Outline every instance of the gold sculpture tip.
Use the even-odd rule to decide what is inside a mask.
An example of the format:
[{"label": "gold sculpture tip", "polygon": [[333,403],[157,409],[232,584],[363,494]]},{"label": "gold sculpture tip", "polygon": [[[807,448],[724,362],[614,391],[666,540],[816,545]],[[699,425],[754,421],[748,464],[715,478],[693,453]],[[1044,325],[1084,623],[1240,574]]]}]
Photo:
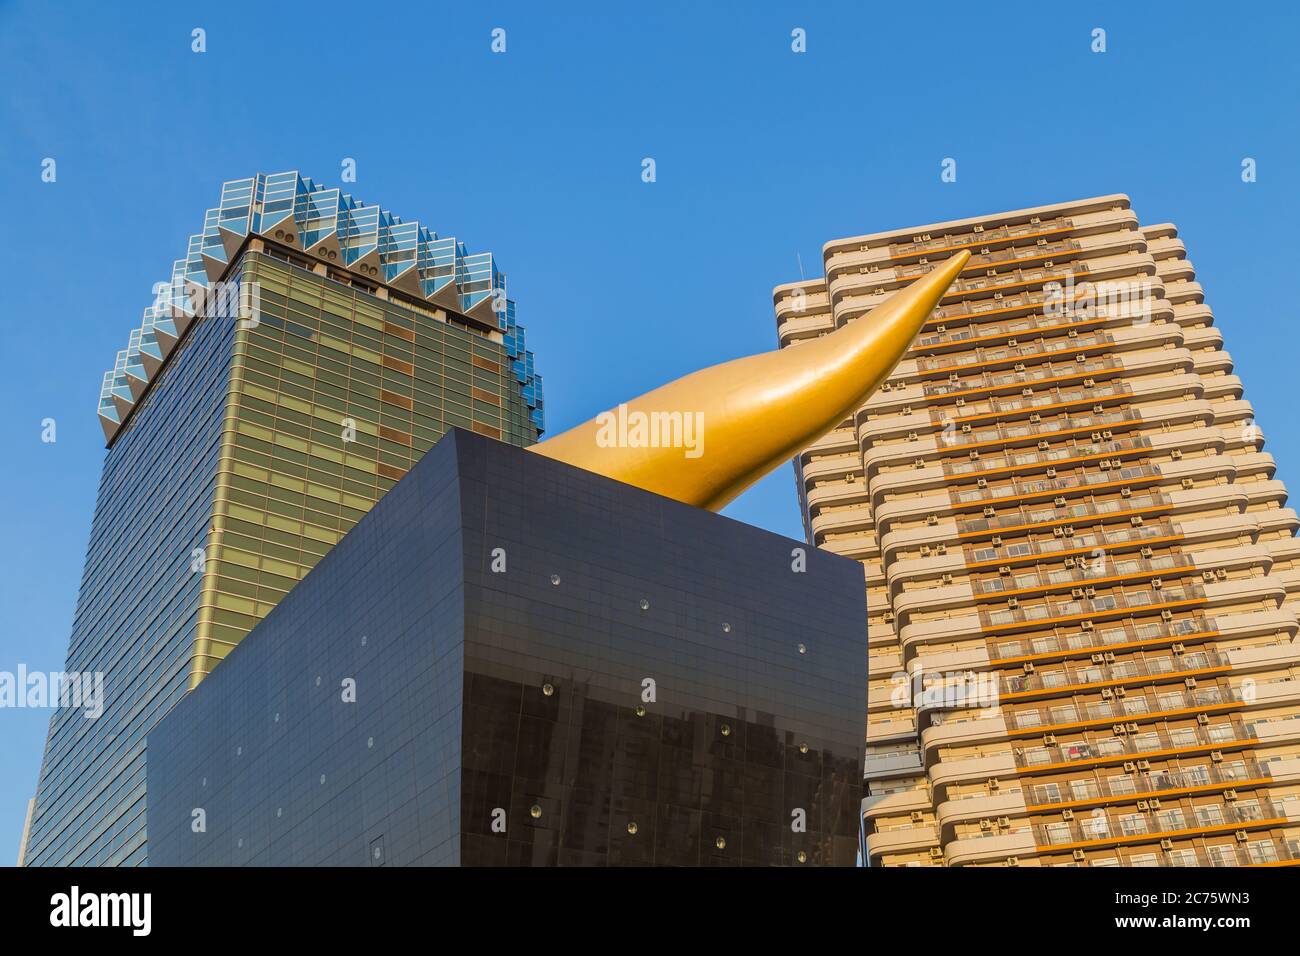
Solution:
[{"label": "gold sculpture tip", "polygon": [[719,510],[768,472],[826,434],[855,412],[892,372],[935,307],[971,257],[964,250],[894,294],[878,307],[831,333],[785,349],[750,356],[703,369],[644,394],[528,450],[704,509]]}]

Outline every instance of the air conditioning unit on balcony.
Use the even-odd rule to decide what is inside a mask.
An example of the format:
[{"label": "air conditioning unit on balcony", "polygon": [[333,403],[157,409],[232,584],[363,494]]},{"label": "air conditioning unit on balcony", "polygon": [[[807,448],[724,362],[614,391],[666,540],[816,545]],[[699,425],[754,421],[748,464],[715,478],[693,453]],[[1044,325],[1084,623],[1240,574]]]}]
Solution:
[{"label": "air conditioning unit on balcony", "polygon": [[1057,743],[1057,739],[1055,735],[1050,733],[1043,736],[1043,744],[1046,746],[1052,746]]},{"label": "air conditioning unit on balcony", "polygon": [[1045,440],[1040,440],[1037,444],[1038,450],[1043,451],[1048,451],[1050,448],[1050,443]]},{"label": "air conditioning unit on balcony", "polygon": [[971,461],[975,461],[979,460],[980,456],[980,452],[976,450],[971,450],[968,456]]},{"label": "air conditioning unit on balcony", "polygon": [[1173,449],[1170,453],[1171,458],[1176,461],[1182,459],[1183,453],[1181,449]]},{"label": "air conditioning unit on balcony", "polygon": [[1149,810],[1150,808],[1149,802],[1146,800],[1139,800],[1136,805],[1137,809],[1144,812]]},{"label": "air conditioning unit on balcony", "polygon": [[1019,604],[1017,598],[1013,597],[1007,599],[1007,607],[1013,610],[1018,608]]},{"label": "air conditioning unit on balcony", "polygon": [[1073,537],[1075,533],[1074,527],[1070,526],[1065,526],[1063,530],[1066,537]]},{"label": "air conditioning unit on balcony", "polygon": [[993,518],[996,514],[996,510],[991,506],[985,506],[982,511],[983,516],[987,518]]},{"label": "air conditioning unit on balcony", "polygon": [[1160,797],[1151,797],[1151,810],[1160,810]]},{"label": "air conditioning unit on balcony", "polygon": [[906,436],[906,440],[910,442],[918,440],[918,433],[914,431],[909,431]]},{"label": "air conditioning unit on balcony", "polygon": [[1098,462],[1098,466],[1100,470],[1106,471],[1111,469],[1111,461],[1108,459],[1100,459]]},{"label": "air conditioning unit on balcony", "polygon": [[901,411],[901,414],[905,416],[909,416],[912,414],[912,410],[911,406],[904,406]]},{"label": "air conditioning unit on balcony", "polygon": [[1153,549],[1148,546],[1143,546],[1140,550],[1141,556],[1145,558],[1150,558],[1153,554]]},{"label": "air conditioning unit on balcony", "polygon": [[1018,340],[1015,338],[1008,338],[1006,345],[1009,347],[1014,348],[1018,346]]},{"label": "air conditioning unit on balcony", "polygon": [[1003,565],[998,567],[998,573],[1003,576],[1009,576],[1012,570],[1011,566]]},{"label": "air conditioning unit on balcony", "polygon": [[977,478],[977,487],[981,489],[987,488],[988,484],[987,479],[983,477]]},{"label": "air conditioning unit on balcony", "polygon": [[914,459],[914,470],[921,470],[925,468],[926,464],[925,460],[921,458],[916,458],[918,459]]},{"label": "air conditioning unit on balcony", "polygon": [[1102,431],[1102,438],[1105,440],[1110,440],[1113,434],[1111,430],[1107,429]]},{"label": "air conditioning unit on balcony", "polygon": [[1080,626],[1081,630],[1086,631],[1090,631],[1094,630],[1094,623],[1090,620],[1085,620],[1080,622]]},{"label": "air conditioning unit on balcony", "polygon": [[1032,674],[1035,670],[1035,664],[1031,661],[1027,661],[1022,664],[1022,671],[1027,674]]},{"label": "air conditioning unit on balcony", "polygon": [[1202,577],[1204,581],[1209,582],[1214,582],[1214,572],[1211,570],[1207,570],[1202,572]]},{"label": "air conditioning unit on balcony", "polygon": [[1070,809],[1063,810],[1061,815],[1063,820],[1068,821],[1074,819],[1074,811]]},{"label": "air conditioning unit on balcony", "polygon": [[958,373],[949,373],[948,380],[951,383],[956,384],[960,381]]},{"label": "air conditioning unit on balcony", "polygon": [[1162,586],[1162,579],[1158,577],[1151,579],[1151,586],[1156,589],[1160,589]]},{"label": "air conditioning unit on balcony", "polygon": [[1057,526],[1053,528],[1053,533],[1054,537],[1060,538],[1065,536],[1064,528],[1061,526]]},{"label": "air conditioning unit on balcony", "polygon": [[1173,612],[1167,609],[1161,610],[1161,616],[1162,620],[1167,621],[1171,621],[1173,618]]},{"label": "air conditioning unit on balcony", "polygon": [[1122,698],[1126,696],[1127,692],[1126,688],[1122,687],[1116,688],[1116,696]]},{"label": "air conditioning unit on balcony", "polygon": [[1090,598],[1095,596],[1095,588],[1091,586],[1084,587],[1084,595]]},{"label": "air conditioning unit on balcony", "polygon": [[1237,830],[1234,834],[1235,839],[1239,842],[1244,843],[1248,841],[1248,835],[1246,831],[1242,830]]},{"label": "air conditioning unit on balcony", "polygon": [[955,405],[958,407],[962,407],[966,404],[966,400],[963,398],[957,398],[955,401]]},{"label": "air conditioning unit on balcony", "polygon": [[910,814],[911,822],[918,823],[923,822],[924,816],[923,812],[914,810]]},{"label": "air conditioning unit on balcony", "polygon": [[1226,580],[1228,577],[1228,570],[1221,568],[1215,570],[1215,576],[1220,580]]},{"label": "air conditioning unit on balcony", "polygon": [[1090,436],[1090,441],[1097,442],[1101,440],[1101,436],[1099,432],[1093,432]]},{"label": "air conditioning unit on balcony", "polygon": [[1160,846],[1162,850],[1169,851],[1173,849],[1173,840],[1166,838],[1162,838],[1160,842]]},{"label": "air conditioning unit on balcony", "polygon": [[1144,523],[1144,519],[1140,516],[1134,516],[1130,518],[1130,522],[1131,526],[1137,527],[1141,527]]},{"label": "air conditioning unit on balcony", "polygon": [[961,426],[961,430],[963,434],[970,434],[972,431],[972,426],[968,423],[966,423]]},{"label": "air conditioning unit on balcony", "polygon": [[1003,542],[1001,536],[997,535],[993,535],[991,539],[990,543],[992,547],[996,548],[1001,546]]},{"label": "air conditioning unit on balcony", "polygon": [[1021,395],[1023,397],[1032,397],[1034,393],[1032,388],[1025,387],[1027,388],[1022,388]]},{"label": "air conditioning unit on balcony", "polygon": [[1222,751],[1215,750],[1211,752],[1210,757],[1213,762],[1221,762],[1224,760]]},{"label": "air conditioning unit on balcony", "polygon": [[1017,372],[1021,372],[1025,371],[1025,367],[1024,363],[1016,363],[1012,369]]},{"label": "air conditioning unit on balcony", "polygon": [[1066,335],[1070,338],[1078,338],[1078,331],[1075,329],[1070,329]]},{"label": "air conditioning unit on balcony", "polygon": [[980,820],[979,824],[981,831],[991,831],[993,828],[993,820],[985,818]]},{"label": "air conditioning unit on balcony", "polygon": [[953,577],[951,573],[945,573],[941,576],[941,580],[944,585],[951,585],[953,581]]},{"label": "air conditioning unit on balcony", "polygon": [[1100,691],[1102,699],[1110,700],[1114,698],[1115,694],[1114,690],[1110,688],[1104,688]]},{"label": "air conditioning unit on balcony", "polygon": [[932,526],[937,525],[939,521],[938,516],[933,514],[929,514],[931,515],[927,515],[926,520],[927,525]]},{"label": "air conditioning unit on balcony", "polygon": [[1238,798],[1238,794],[1236,790],[1231,788],[1224,791],[1223,795],[1225,800],[1230,801],[1236,801]]},{"label": "air conditioning unit on balcony", "polygon": [[1136,767],[1135,763],[1131,761],[1127,761],[1123,763],[1123,772],[1131,773],[1135,771]]},{"label": "air conditioning unit on balcony", "polygon": [[1119,493],[1121,497],[1126,499],[1131,497],[1132,493],[1131,489],[1126,486],[1121,488]]},{"label": "air conditioning unit on balcony", "polygon": [[895,614],[891,611],[888,610],[883,612],[882,617],[885,623],[892,623],[895,619]]},{"label": "air conditioning unit on balcony", "polygon": [[943,850],[938,847],[933,847],[929,849],[929,854],[932,859],[943,859]]},{"label": "air conditioning unit on balcony", "polygon": [[1002,292],[995,292],[993,298],[996,300],[1000,300],[1004,297]]},{"label": "air conditioning unit on balcony", "polygon": [[1018,867],[1019,863],[1017,857],[1013,856],[1009,856],[1006,861],[1006,867]]},{"label": "air conditioning unit on balcony", "polygon": [[1144,771],[1149,770],[1151,766],[1149,760],[1143,759],[1139,759],[1136,763],[1138,769]]},{"label": "air conditioning unit on balcony", "polygon": [[1073,557],[1066,557],[1063,562],[1064,567],[1067,569],[1074,569],[1077,565],[1077,558]]},{"label": "air conditioning unit on balcony", "polygon": [[1075,358],[1076,362],[1081,364],[1086,361],[1086,357],[1083,353],[1078,353]]},{"label": "air conditioning unit on balcony", "polygon": [[1072,853],[1072,858],[1076,861],[1081,862],[1085,860],[1085,852],[1081,849],[1075,849]]},{"label": "air conditioning unit on balcony", "polygon": [[1057,471],[1055,467],[1048,467],[1045,473],[1048,479],[1055,479],[1057,475]]},{"label": "air conditioning unit on balcony", "polygon": [[940,543],[936,548],[938,555],[945,555],[947,552],[947,545],[944,543]]},{"label": "air conditioning unit on balcony", "polygon": [[1083,597],[1083,588],[1073,588],[1071,591],[1071,597],[1078,599]]},{"label": "air conditioning unit on balcony", "polygon": [[1008,828],[1010,825],[1010,821],[1009,817],[1003,816],[997,817],[997,825],[1001,828]]},{"label": "air conditioning unit on balcony", "polygon": [[1104,661],[1104,655],[1101,653],[1095,653],[1091,655],[1091,661],[1094,663],[1099,664]]},{"label": "air conditioning unit on balcony", "polygon": [[887,381],[881,385],[881,391],[886,392],[892,391],[893,387],[891,383]]},{"label": "air conditioning unit on balcony", "polygon": [[921,557],[928,557],[931,553],[931,547],[928,545],[921,545],[919,550]]},{"label": "air conditioning unit on balcony", "polygon": [[1208,725],[1210,722],[1209,714],[1201,713],[1197,715],[1197,723],[1201,725]]},{"label": "air conditioning unit on balcony", "polygon": [[1196,678],[1192,677],[1187,677],[1184,682],[1186,687],[1190,689],[1197,687],[1197,682]]}]

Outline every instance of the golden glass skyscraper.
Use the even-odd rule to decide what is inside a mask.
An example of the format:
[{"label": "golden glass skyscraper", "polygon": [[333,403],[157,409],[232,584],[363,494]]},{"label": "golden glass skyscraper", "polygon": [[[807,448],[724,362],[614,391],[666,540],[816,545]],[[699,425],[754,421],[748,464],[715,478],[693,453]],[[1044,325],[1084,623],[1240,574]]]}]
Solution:
[{"label": "golden glass skyscraper", "polygon": [[824,248],[825,277],[776,287],[774,301],[781,347],[797,347],[870,311],[890,293],[964,250],[973,255],[889,380],[856,414],[796,458],[800,500],[811,543],[863,561],[869,609],[864,828],[871,865],[954,866],[1183,866],[1292,865],[1300,861],[1300,646],[1296,642],[1300,562],[1296,518],[1173,224],[1142,225],[1125,195],[1111,195],[831,241]]},{"label": "golden glass skyscraper", "polygon": [[103,712],[93,720],[68,707],[54,712],[22,856],[27,865],[134,865],[147,861],[145,736],[186,692],[196,686],[452,425],[521,446],[535,442],[543,427],[541,386],[502,273],[490,253],[469,254],[464,244],[290,171],[227,182],[198,232],[104,378],[98,413],[108,444],[67,658],[67,672],[103,674]]}]

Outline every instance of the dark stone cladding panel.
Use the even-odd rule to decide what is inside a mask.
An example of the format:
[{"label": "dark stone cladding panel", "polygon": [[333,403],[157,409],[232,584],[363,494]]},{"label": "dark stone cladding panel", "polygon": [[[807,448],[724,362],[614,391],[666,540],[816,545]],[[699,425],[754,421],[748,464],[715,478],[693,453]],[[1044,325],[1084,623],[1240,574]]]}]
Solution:
[{"label": "dark stone cladding panel", "polygon": [[[149,821],[153,864],[769,865],[798,863],[852,865],[857,847],[866,688],[864,581],[859,563],[460,430],[443,439],[149,738]],[[357,679],[357,703],[340,699],[345,677]],[[191,830],[195,808],[206,810],[206,833]],[[803,549],[807,571],[794,572],[794,549]],[[643,700],[646,679],[654,681],[654,701]]]}]

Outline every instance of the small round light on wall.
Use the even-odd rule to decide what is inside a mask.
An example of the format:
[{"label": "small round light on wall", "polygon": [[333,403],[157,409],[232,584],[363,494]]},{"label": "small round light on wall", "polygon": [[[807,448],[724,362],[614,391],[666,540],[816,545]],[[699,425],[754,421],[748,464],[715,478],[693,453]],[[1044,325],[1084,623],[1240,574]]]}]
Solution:
[{"label": "small round light on wall", "polygon": [[374,745],[374,740],[373,736],[369,736],[367,741],[367,745],[368,749],[372,749]]},{"label": "small round light on wall", "polygon": [[530,816],[534,819],[539,819],[542,815],[542,808],[538,805],[534,804],[530,809]]},{"label": "small round light on wall", "polygon": [[647,711],[644,705],[638,705],[635,710],[636,717],[644,717]]},{"label": "small round light on wall", "polygon": [[553,574],[550,576],[550,580],[553,586],[557,586],[562,582],[559,574]]},{"label": "small round light on wall", "polygon": [[809,745],[805,742],[799,744],[799,752],[802,754],[807,754],[809,751]]},{"label": "small round light on wall", "polygon": [[799,850],[796,857],[799,863],[806,863],[807,859],[807,854],[804,850]]},{"label": "small round light on wall", "polygon": [[554,688],[552,684],[548,683],[544,683],[541,688],[544,695],[548,697],[553,696],[554,692]]},{"label": "small round light on wall", "polygon": [[638,831],[638,824],[634,821],[632,821],[627,824],[627,832],[631,835],[635,835]]},{"label": "small round light on wall", "polygon": [[721,735],[725,737],[730,736],[731,732],[730,724],[723,723],[720,728]]},{"label": "small round light on wall", "polygon": [[807,650],[806,645],[801,642],[798,646],[798,653],[802,655],[806,654]]},{"label": "small round light on wall", "polygon": [[324,784],[326,780],[326,776],[323,774],[321,774],[319,780],[320,784],[322,785]]},{"label": "small round light on wall", "polygon": [[276,712],[274,716],[274,722],[277,723],[280,721],[280,716],[279,712]]},{"label": "small round light on wall", "polygon": [[321,676],[317,675],[315,682],[316,686],[321,686],[322,680]]},{"label": "small round light on wall", "polygon": [[723,622],[722,629],[724,633],[731,633],[732,627],[730,623]]},{"label": "small round light on wall", "polygon": [[726,839],[722,836],[718,836],[715,841],[715,845],[719,850],[725,849],[727,844]]},{"label": "small round light on wall", "polygon": [[282,815],[282,807],[278,807],[276,813],[276,817],[281,819]]},{"label": "small round light on wall", "polygon": [[642,611],[646,611],[649,609],[650,605],[649,601],[643,597],[639,602],[639,606]]}]

